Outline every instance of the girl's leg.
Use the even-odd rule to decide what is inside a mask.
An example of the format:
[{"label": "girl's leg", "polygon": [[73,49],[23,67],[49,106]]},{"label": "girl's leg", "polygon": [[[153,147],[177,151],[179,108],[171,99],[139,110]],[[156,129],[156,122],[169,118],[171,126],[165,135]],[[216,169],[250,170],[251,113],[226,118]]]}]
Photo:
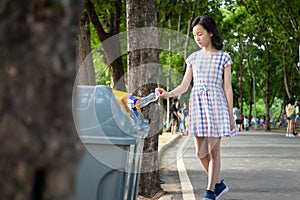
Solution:
[{"label": "girl's leg", "polygon": [[291,126],[290,128],[291,124],[291,120],[288,120],[287,129],[287,136],[289,136],[291,132],[290,133]]},{"label": "girl's leg", "polygon": [[207,173],[208,175],[208,185],[207,189],[213,191],[216,183],[220,183],[220,144],[221,138],[213,138],[195,137],[196,154],[199,158],[203,167]]},{"label": "girl's leg", "polygon": [[294,134],[295,130],[295,126],[294,123],[295,125],[295,120],[290,120],[292,121],[291,124],[291,134]]},{"label": "girl's leg", "polygon": [[294,137],[294,130],[295,132],[294,127],[294,121],[296,120],[289,120],[291,121],[290,128],[291,126],[290,131],[291,137]]},{"label": "girl's leg", "polygon": [[171,127],[171,133],[172,135],[175,134],[175,129],[173,125]]},{"label": "girl's leg", "polygon": [[196,150],[196,155],[199,159],[203,167],[206,172],[207,173],[208,173],[209,159],[209,157],[207,149],[207,143],[206,138],[202,137],[194,137],[194,141]]},{"label": "girl's leg", "polygon": [[288,123],[288,130],[289,128],[288,133],[288,134],[292,134],[292,120],[289,120]]},{"label": "girl's leg", "polygon": [[294,122],[294,132],[297,136],[298,123],[297,117],[296,120]]},{"label": "girl's leg", "polygon": [[208,184],[207,189],[213,191],[215,191],[214,190],[216,183],[220,183],[220,168],[221,164],[220,157],[220,146],[221,138],[209,138],[208,140],[208,144],[209,154],[210,160],[208,170]]}]

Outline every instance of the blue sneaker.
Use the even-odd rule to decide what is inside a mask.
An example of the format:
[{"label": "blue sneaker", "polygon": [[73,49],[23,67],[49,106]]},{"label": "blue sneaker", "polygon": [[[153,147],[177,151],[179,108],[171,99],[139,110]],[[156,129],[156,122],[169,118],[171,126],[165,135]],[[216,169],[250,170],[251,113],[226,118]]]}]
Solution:
[{"label": "blue sneaker", "polygon": [[216,195],[216,200],[217,200],[223,195],[229,191],[229,188],[224,184],[224,180],[223,180],[219,183],[221,184],[216,184],[215,187],[214,191]]},{"label": "blue sneaker", "polygon": [[202,200],[216,200],[216,194],[214,192],[210,191],[207,190],[204,194],[204,196]]}]

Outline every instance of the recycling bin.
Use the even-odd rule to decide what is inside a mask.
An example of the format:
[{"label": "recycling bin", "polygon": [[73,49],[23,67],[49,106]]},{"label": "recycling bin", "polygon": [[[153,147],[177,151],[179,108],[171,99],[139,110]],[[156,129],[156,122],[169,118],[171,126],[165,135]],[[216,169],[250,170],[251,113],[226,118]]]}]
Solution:
[{"label": "recycling bin", "polygon": [[77,86],[74,91],[73,111],[76,128],[80,138],[85,147],[85,150],[77,171],[76,182],[76,200],[133,200],[137,199],[139,176],[144,140],[148,131],[148,122],[141,113],[129,109],[129,113],[124,112],[114,95],[111,88],[104,86]]}]

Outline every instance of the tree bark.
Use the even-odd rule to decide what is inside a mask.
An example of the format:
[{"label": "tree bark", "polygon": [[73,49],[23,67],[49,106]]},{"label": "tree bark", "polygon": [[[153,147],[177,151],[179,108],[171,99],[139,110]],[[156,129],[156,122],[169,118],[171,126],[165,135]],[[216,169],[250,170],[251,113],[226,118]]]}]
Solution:
[{"label": "tree bark", "polygon": [[[142,1],[126,0],[127,10],[127,18],[128,60],[128,85],[128,91],[135,95],[142,96],[148,95],[150,92],[154,92],[155,87],[157,87],[158,77],[158,48],[157,21],[156,0],[140,0]],[[146,118],[149,119],[150,125],[150,129],[148,133],[148,137],[145,139],[143,156],[142,161],[142,172],[140,175],[139,194],[148,197],[153,197],[157,192],[161,191],[160,183],[159,168],[158,156],[157,152],[158,148],[158,138],[161,128],[159,129],[156,127],[162,127],[162,122],[158,107],[152,104],[143,109],[143,113]],[[145,31],[142,29],[137,29],[144,27],[153,27]]]},{"label": "tree bark", "polygon": [[270,52],[268,49],[267,56],[267,60],[266,65],[267,65],[265,85],[266,89],[265,100],[265,107],[266,111],[265,120],[265,131],[269,131],[271,130],[270,125],[270,76],[271,72],[270,67]]},{"label": "tree bark", "polygon": [[[172,46],[172,31],[170,31],[169,36],[169,61],[170,61],[167,72],[167,85],[166,90],[169,91],[170,89],[171,81],[171,77],[172,61],[172,51],[173,53]],[[170,103],[171,103],[169,98],[167,99],[167,103],[166,107],[167,105],[166,118],[166,123],[167,121],[166,127],[169,127],[170,121]],[[169,29],[173,30],[172,29],[172,23],[170,17],[168,21],[169,23]]]},{"label": "tree bark", "polygon": [[[252,115],[252,108],[254,103],[253,92],[253,77],[251,74],[251,79],[250,83],[249,98],[250,96],[249,101],[249,112],[248,116],[250,127],[251,125],[251,120],[254,115]],[[251,73],[253,73],[252,71]]]},{"label": "tree bark", "polygon": [[239,94],[240,104],[240,108],[243,114],[243,61],[242,63],[243,59],[241,57],[240,61],[239,70]]},{"label": "tree bark", "polygon": [[0,15],[2,20],[0,24],[0,102],[0,141],[1,145],[0,156],[0,199],[66,200],[74,200],[74,175],[82,146],[75,131],[72,113],[72,90],[75,77],[76,51],[76,33],[81,6],[81,0],[49,1],[21,1],[1,0],[0,5]]},{"label": "tree bark", "polygon": [[83,9],[83,10],[80,17],[79,26],[78,40],[77,69],[77,83],[81,85],[96,85],[95,71],[94,69],[90,39],[90,21],[86,9]]}]

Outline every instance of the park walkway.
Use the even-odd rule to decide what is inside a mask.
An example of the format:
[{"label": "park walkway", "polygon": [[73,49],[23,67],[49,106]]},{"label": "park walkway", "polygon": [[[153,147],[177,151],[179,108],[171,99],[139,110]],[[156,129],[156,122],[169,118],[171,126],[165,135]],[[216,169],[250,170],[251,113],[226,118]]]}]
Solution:
[{"label": "park walkway", "polygon": [[[285,138],[284,133],[278,133],[255,131],[250,131],[246,132],[240,132],[239,136],[231,138],[222,138],[222,171],[222,177],[230,188],[230,191],[220,199],[227,200],[296,200],[300,199],[300,138]],[[199,161],[195,155],[195,150],[192,137],[181,136],[174,143],[165,150],[161,156],[160,173],[162,181],[166,182],[161,186],[167,193],[159,200],[201,200],[207,182],[205,173],[202,168]]]}]

